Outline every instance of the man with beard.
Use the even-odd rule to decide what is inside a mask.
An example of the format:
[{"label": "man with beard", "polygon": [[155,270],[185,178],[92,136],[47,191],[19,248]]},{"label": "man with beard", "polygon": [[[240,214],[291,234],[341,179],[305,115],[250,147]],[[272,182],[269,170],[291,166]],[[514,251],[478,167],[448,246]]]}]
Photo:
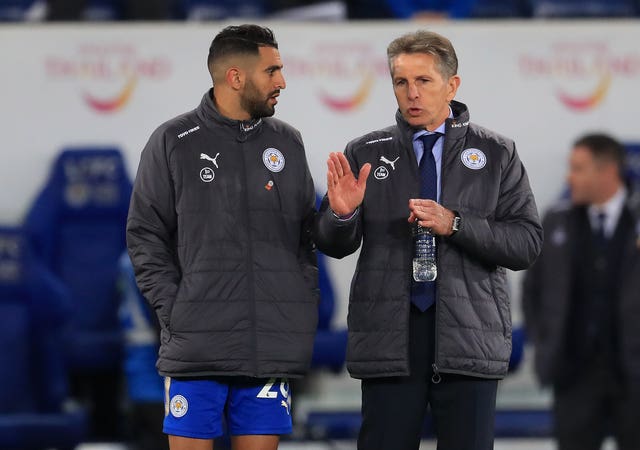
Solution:
[{"label": "man with beard", "polygon": [[283,66],[272,30],[254,25],[228,26],[214,38],[209,51],[208,66],[214,84],[196,109],[162,124],[152,135],[142,154],[132,197],[127,226],[128,248],[141,292],[155,309],[161,328],[158,370],[165,378],[165,429],[172,450],[212,450],[214,438],[222,435],[222,422],[226,422],[234,450],[276,450],[280,435],[292,432],[288,378],[301,377],[309,367],[317,319],[317,268],[310,232],[314,212],[314,189],[299,131],[272,117],[279,93],[286,86],[282,71]]}]

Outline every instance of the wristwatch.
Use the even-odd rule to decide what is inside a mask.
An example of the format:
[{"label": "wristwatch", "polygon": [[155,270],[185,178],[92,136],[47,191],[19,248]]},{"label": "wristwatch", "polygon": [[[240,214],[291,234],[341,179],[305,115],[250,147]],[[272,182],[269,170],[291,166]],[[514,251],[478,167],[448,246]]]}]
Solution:
[{"label": "wristwatch", "polygon": [[462,219],[460,215],[457,211],[453,211],[454,215],[454,216],[452,224],[452,234],[454,234],[459,231],[461,227]]}]

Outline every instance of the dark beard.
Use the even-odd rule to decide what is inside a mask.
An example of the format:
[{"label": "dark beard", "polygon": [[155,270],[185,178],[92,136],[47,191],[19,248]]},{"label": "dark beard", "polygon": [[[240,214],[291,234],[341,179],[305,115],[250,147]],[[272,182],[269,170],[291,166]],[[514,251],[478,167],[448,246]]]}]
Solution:
[{"label": "dark beard", "polygon": [[254,119],[273,116],[275,112],[275,106],[269,104],[270,97],[278,91],[271,92],[267,99],[263,99],[260,93],[251,81],[247,81],[245,87],[245,91],[240,100],[240,104],[243,110],[247,112]]}]

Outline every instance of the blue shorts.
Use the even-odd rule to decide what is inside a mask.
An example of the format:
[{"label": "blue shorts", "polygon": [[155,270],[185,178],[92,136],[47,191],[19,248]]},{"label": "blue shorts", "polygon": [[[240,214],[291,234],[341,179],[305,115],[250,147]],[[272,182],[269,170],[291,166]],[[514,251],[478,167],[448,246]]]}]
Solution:
[{"label": "blue shorts", "polygon": [[230,435],[277,435],[292,433],[291,398],[287,379],[258,379],[227,377],[200,379],[179,379],[166,377],[165,382],[165,416],[163,430],[166,434],[185,437],[204,439],[212,439],[223,435],[223,418],[226,423]]}]

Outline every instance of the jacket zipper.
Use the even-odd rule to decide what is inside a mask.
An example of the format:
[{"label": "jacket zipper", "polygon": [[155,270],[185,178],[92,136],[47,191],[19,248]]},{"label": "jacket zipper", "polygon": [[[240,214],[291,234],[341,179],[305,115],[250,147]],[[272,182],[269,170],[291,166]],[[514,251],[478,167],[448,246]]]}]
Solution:
[{"label": "jacket zipper", "polygon": [[[438,359],[438,334],[439,329],[438,310],[439,298],[438,279],[442,273],[440,265],[440,258],[436,255],[437,272],[439,275],[435,282],[436,282],[436,296],[434,304],[435,311],[434,312],[434,361],[432,364],[433,373],[431,379],[432,383],[439,384],[442,380],[439,370]],[[444,192],[444,184],[443,182],[444,174],[446,142],[446,127],[445,129],[445,134],[442,138],[442,151],[440,164],[440,177],[439,181],[440,185],[440,196],[439,203],[442,204],[442,199]],[[439,245],[435,248],[438,249],[443,240],[440,236],[437,240]]]},{"label": "jacket zipper", "polygon": [[439,368],[435,362],[432,364],[433,374],[431,380],[433,384],[439,384],[442,380],[442,378],[439,372]]},{"label": "jacket zipper", "polygon": [[[438,311],[439,295],[439,291],[437,287],[437,278],[436,280],[436,296],[434,304],[435,311],[434,312],[434,361],[432,365],[433,374],[432,375],[431,380],[433,384],[439,384],[442,379],[439,372],[439,368],[437,360],[438,358]],[[441,271],[439,265],[439,259],[436,254],[437,273],[441,275]],[[442,168],[441,171],[442,174]]]},{"label": "jacket zipper", "polygon": [[248,179],[246,157],[245,139],[240,141],[241,147],[241,153],[244,187],[244,201],[246,206],[245,213],[245,221],[247,228],[247,266],[248,290],[252,319],[252,345],[254,349],[252,360],[252,369],[254,376],[258,376],[258,369],[257,356],[258,352],[257,343],[257,317],[255,297],[254,286],[253,266],[251,229],[251,224],[249,208]]}]

